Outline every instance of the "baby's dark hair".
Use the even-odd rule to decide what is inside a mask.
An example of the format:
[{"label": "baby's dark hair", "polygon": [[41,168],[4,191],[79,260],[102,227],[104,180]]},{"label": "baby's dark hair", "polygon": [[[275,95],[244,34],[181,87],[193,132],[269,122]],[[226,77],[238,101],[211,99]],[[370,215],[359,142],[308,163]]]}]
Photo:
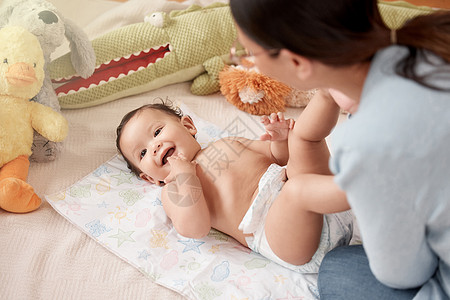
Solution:
[{"label": "baby's dark hair", "polygon": [[158,103],[147,104],[142,106],[127,113],[122,119],[116,130],[117,135],[116,140],[116,146],[118,151],[123,157],[127,164],[127,166],[135,175],[139,177],[141,170],[135,166],[126,158],[121,149],[120,144],[120,139],[124,128],[129,121],[136,115],[145,110],[150,109],[157,110],[165,113],[171,116],[173,116],[181,120],[183,114],[180,108],[173,105],[173,103],[169,100],[158,99],[162,102]]}]

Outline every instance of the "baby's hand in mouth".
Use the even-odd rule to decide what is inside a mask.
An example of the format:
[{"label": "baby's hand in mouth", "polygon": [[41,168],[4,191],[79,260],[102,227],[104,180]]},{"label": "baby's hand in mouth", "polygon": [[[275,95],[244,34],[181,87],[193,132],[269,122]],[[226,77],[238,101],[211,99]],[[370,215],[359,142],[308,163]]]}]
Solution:
[{"label": "baby's hand in mouth", "polygon": [[168,156],[167,160],[170,165],[171,169],[169,174],[163,182],[168,183],[176,179],[177,175],[182,174],[196,174],[196,167],[197,163],[194,161],[188,161],[184,154],[180,153],[176,154],[169,157]]}]

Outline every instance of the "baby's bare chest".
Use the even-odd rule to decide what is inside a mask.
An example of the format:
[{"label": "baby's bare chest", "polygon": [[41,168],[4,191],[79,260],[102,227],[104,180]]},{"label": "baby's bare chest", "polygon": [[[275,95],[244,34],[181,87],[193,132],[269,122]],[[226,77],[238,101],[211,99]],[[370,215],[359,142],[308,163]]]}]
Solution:
[{"label": "baby's bare chest", "polygon": [[201,167],[205,174],[209,176],[211,180],[219,180],[233,175],[234,174],[239,173],[239,165],[245,164],[245,158],[247,150],[238,143],[230,141],[219,141],[212,144],[202,151],[200,155],[196,159],[197,162]]},{"label": "baby's bare chest", "polygon": [[199,175],[202,183],[202,189],[211,212],[212,221],[217,229],[223,230],[222,226],[228,227],[221,223],[226,223],[231,222],[230,226],[235,226],[240,221],[250,205],[258,185],[259,179],[271,163],[265,156],[250,150],[241,143],[234,141],[224,140],[215,143],[206,148],[196,159],[201,171]]}]

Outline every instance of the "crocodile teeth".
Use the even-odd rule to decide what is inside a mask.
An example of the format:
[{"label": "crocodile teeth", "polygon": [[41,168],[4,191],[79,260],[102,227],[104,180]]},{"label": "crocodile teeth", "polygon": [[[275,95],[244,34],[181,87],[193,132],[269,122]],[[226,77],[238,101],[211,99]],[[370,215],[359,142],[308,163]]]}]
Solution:
[{"label": "crocodile teeth", "polygon": [[[68,76],[62,79],[53,80],[54,86],[57,91],[58,97],[64,96],[76,93],[76,92],[85,91],[131,75],[139,71],[143,71],[167,56],[173,48],[171,44],[164,44],[162,45],[146,49],[127,55],[109,60],[100,65],[95,68],[96,70],[91,77],[84,79],[77,76]],[[104,75],[108,74],[109,78],[101,75],[104,71]]]}]

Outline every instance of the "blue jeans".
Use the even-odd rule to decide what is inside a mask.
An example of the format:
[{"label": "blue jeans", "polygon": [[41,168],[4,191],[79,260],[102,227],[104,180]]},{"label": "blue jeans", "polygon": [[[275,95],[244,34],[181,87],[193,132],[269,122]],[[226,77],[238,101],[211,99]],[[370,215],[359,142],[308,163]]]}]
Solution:
[{"label": "blue jeans", "polygon": [[331,299],[336,300],[343,299],[347,300],[360,299],[370,300],[395,299],[412,299],[417,293],[419,289],[400,290],[391,288],[384,285],[377,280],[372,273],[369,266],[368,260],[363,247],[359,245],[335,248],[326,255],[322,262],[319,270],[318,287],[321,300]]}]

